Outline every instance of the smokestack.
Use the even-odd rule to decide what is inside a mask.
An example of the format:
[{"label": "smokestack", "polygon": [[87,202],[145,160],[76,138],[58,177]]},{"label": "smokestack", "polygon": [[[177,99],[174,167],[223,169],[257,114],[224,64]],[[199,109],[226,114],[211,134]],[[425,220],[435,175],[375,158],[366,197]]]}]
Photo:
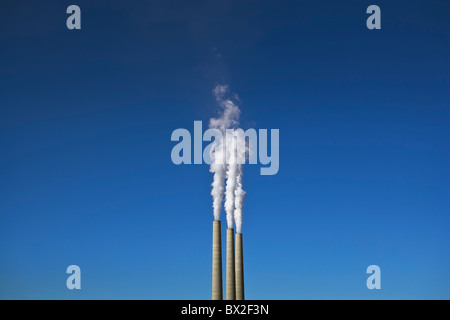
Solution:
[{"label": "smokestack", "polygon": [[212,265],[212,300],[223,300],[222,275],[222,264],[221,241],[221,222],[218,220],[213,220],[213,242]]},{"label": "smokestack", "polygon": [[243,246],[242,233],[236,233],[236,252],[235,256],[236,262],[235,266],[236,284],[236,300],[244,300],[244,281],[243,258]]},{"label": "smokestack", "polygon": [[227,228],[227,237],[226,260],[226,300],[235,300],[236,296],[235,281],[235,270],[234,247],[234,228]]}]

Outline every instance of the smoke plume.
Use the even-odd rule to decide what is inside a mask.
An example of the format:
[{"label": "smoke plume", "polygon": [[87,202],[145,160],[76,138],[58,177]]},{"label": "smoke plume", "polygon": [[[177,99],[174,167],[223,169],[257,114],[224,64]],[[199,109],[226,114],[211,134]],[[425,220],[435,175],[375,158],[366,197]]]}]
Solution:
[{"label": "smoke plume", "polygon": [[242,208],[246,192],[242,189],[242,177],[243,173],[242,170],[242,166],[240,163],[238,166],[238,170],[236,178],[235,199],[235,207],[234,216],[237,234],[242,232]]},{"label": "smoke plume", "polygon": [[235,197],[234,192],[236,188],[237,161],[236,156],[236,145],[235,140],[233,136],[227,134],[225,140],[226,138],[227,162],[227,170],[226,174],[227,182],[226,180],[225,203],[225,209],[227,216],[226,216],[228,228],[233,228],[234,215],[235,205]]},{"label": "smoke plume", "polygon": [[217,139],[214,141],[213,148],[212,162],[210,170],[214,175],[211,194],[213,197],[214,219],[219,221],[222,207],[223,197],[225,192],[225,209],[228,228],[232,228],[235,221],[237,232],[241,233],[242,223],[242,208],[245,192],[242,188],[242,164],[238,163],[238,153],[243,151],[237,149],[241,146],[246,144],[238,143],[237,139],[242,139],[242,137],[230,134],[227,134],[227,129],[234,129],[238,127],[239,123],[240,109],[231,99],[224,98],[228,92],[228,86],[224,85],[219,85],[214,88],[213,93],[220,107],[220,117],[210,119],[209,127],[219,129],[222,133],[222,140]]}]

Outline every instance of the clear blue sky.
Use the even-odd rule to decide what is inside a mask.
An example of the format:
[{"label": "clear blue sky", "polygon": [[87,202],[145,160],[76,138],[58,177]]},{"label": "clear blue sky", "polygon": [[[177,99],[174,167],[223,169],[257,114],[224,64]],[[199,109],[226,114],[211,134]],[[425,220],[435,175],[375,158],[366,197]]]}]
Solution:
[{"label": "clear blue sky", "polygon": [[[211,299],[212,200],[209,192],[212,176],[207,165],[174,165],[170,159],[172,131],[177,128],[193,129],[194,119],[206,122],[218,112],[211,91],[217,83],[227,84],[240,97],[242,128],[280,129],[280,170],[276,176],[259,176],[259,166],[245,166],[244,188],[247,192],[243,224],[246,298],[253,299],[450,299],[450,207],[449,60],[450,54],[449,1],[193,1],[42,1],[2,0],[0,10],[0,299]],[[81,266],[82,290],[72,292],[66,288],[66,267],[72,264]],[[82,30],[66,29],[66,8],[73,3],[81,6]],[[372,4],[380,5],[382,30],[367,30],[365,9]],[[381,267],[381,290],[367,290],[365,269],[373,263]]]}]

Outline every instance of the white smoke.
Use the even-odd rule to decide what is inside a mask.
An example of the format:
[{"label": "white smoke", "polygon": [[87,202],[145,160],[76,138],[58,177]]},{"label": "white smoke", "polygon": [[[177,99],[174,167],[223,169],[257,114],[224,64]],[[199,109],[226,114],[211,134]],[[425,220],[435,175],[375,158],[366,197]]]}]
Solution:
[{"label": "white smoke", "polygon": [[[220,220],[220,216],[222,205],[224,190],[224,182],[226,171],[225,165],[221,164],[218,159],[223,159],[223,155],[219,155],[216,149],[215,154],[214,162],[210,165],[210,172],[214,173],[211,195],[213,196],[213,200],[214,220]],[[221,149],[221,143],[219,142],[216,144],[217,148]]]},{"label": "white smoke", "polygon": [[229,128],[236,127],[239,123],[240,110],[231,100],[227,99],[224,100],[224,96],[228,91],[228,86],[224,85],[218,85],[214,88],[213,93],[221,109],[221,118],[214,118],[210,119],[210,128],[215,128],[221,130],[223,135],[225,134],[225,130]]},{"label": "white smoke", "polygon": [[236,144],[235,140],[233,136],[227,134],[225,140],[226,140],[227,160],[227,170],[226,174],[227,178],[225,196],[225,208],[228,228],[233,228],[234,215],[235,205],[235,199],[234,192],[236,188],[236,179],[237,169],[236,148]]},{"label": "white smoke", "polygon": [[[214,220],[220,220],[221,211],[224,192],[225,192],[225,208],[228,228],[233,228],[233,223],[235,220],[237,230],[240,234],[242,226],[242,208],[245,192],[242,188],[242,164],[237,163],[238,155],[242,150],[237,150],[237,148],[246,144],[238,143],[235,135],[226,135],[226,130],[232,128],[236,128],[239,124],[240,109],[231,99],[223,99],[228,92],[228,86],[224,85],[217,85],[213,91],[214,95],[221,109],[219,118],[214,118],[210,119],[209,127],[219,129],[222,133],[223,139],[220,141],[215,140],[213,146],[214,152],[212,158],[213,162],[209,170],[214,173],[211,195],[213,196]],[[237,135],[238,140],[243,138]],[[227,179],[225,188],[225,178]]]},{"label": "white smoke", "polygon": [[[213,162],[210,167],[210,172],[214,173],[211,194],[213,198],[214,220],[220,220],[224,190],[224,186],[227,167],[226,144],[223,138],[220,140],[216,139],[213,144],[212,148],[213,152],[212,157]],[[214,118],[210,119],[209,127],[220,130],[222,133],[222,137],[225,137],[226,129],[236,125],[238,122],[240,111],[238,107],[230,100],[224,100],[223,98],[228,90],[228,86],[219,85],[214,88],[213,93],[221,109],[219,118]]]},{"label": "white smoke", "polygon": [[236,232],[241,234],[242,230],[242,209],[245,196],[245,192],[242,187],[242,177],[243,173],[241,164],[238,165],[238,170],[236,178],[236,187],[234,192],[235,194],[235,207],[234,216],[236,227]]}]

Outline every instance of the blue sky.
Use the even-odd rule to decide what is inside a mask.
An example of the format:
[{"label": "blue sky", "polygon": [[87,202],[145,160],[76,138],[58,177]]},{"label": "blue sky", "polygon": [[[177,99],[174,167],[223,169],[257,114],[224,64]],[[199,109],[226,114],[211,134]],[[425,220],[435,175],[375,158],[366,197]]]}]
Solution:
[{"label": "blue sky", "polygon": [[[207,165],[174,165],[170,160],[172,131],[180,127],[192,131],[195,119],[206,123],[219,110],[211,91],[218,84],[226,84],[240,97],[242,128],[280,129],[280,171],[274,176],[259,176],[259,165],[245,165],[244,188],[247,192],[243,223],[246,298],[253,299],[450,299],[449,134],[449,4],[445,1],[161,1],[44,1],[6,1],[0,7],[0,299],[211,299],[212,200],[210,194],[212,176]],[[67,30],[65,9],[72,4],[81,6],[82,30]],[[66,289],[66,267],[73,264],[81,266],[81,291]],[[365,9],[373,3],[381,7],[381,30],[367,30]],[[373,263],[381,267],[381,290],[367,290],[365,269]]]}]

